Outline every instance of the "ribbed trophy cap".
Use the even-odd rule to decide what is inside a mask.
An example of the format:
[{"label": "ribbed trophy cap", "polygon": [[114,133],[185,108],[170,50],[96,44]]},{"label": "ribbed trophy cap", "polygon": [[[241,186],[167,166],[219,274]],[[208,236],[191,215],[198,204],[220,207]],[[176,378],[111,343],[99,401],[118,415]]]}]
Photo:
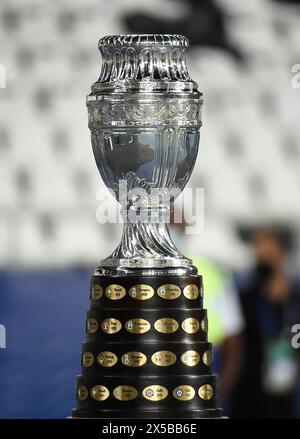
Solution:
[{"label": "ribbed trophy cap", "polygon": [[92,87],[93,95],[98,94],[109,89],[120,90],[124,89],[124,91],[137,89],[141,91],[150,89],[154,90],[173,89],[178,91],[183,90],[194,90],[198,87],[191,79],[188,72],[185,59],[185,50],[189,46],[189,42],[187,38],[180,35],[158,34],[132,34],[130,35],[119,35],[105,36],[99,40],[98,46],[102,56],[102,67],[99,79]]},{"label": "ribbed trophy cap", "polygon": [[188,47],[189,43],[188,39],[184,36],[180,35],[168,34],[132,34],[128,35],[116,35],[106,36],[100,39],[98,44],[99,48],[107,46],[117,46],[121,45],[130,47],[131,46],[145,46],[150,45],[157,44],[165,46],[182,47]]}]

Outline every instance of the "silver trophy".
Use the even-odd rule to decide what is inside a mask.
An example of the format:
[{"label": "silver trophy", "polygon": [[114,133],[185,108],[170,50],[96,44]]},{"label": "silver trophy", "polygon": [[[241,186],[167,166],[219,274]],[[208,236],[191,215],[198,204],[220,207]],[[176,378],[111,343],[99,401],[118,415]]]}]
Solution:
[{"label": "silver trophy", "polygon": [[73,412],[73,417],[181,417],[221,417],[221,411],[217,405],[216,378],[211,372],[212,346],[207,340],[207,314],[203,306],[203,280],[190,260],[181,254],[171,239],[168,229],[174,199],[184,188],[189,179],[197,157],[201,119],[202,96],[195,82],[191,80],[185,63],[185,51],[189,44],[185,37],[177,35],[122,35],[104,37],[98,42],[102,58],[102,69],[98,81],[92,85],[92,91],[87,101],[93,151],[101,177],[120,203],[124,224],[121,242],[112,254],[101,262],[91,279],[91,307],[87,313],[86,338],[82,351],[82,372],[77,381],[77,407]]},{"label": "silver trophy", "polygon": [[[188,45],[188,41],[184,36],[170,35],[129,35],[103,37],[99,42],[99,48],[103,59],[102,70],[98,81],[93,86],[87,102],[93,149],[98,168],[105,184],[114,191],[117,200],[121,203],[124,220],[124,227],[121,243],[109,257],[101,262],[98,272],[115,274],[128,273],[137,268],[141,270],[151,268],[156,272],[161,269],[172,268],[172,273],[196,274],[191,261],[182,255],[171,240],[167,225],[169,221],[173,200],[184,188],[189,179],[195,163],[198,150],[202,100],[196,83],[192,81],[187,70],[184,53]],[[131,196],[124,200],[118,194],[125,184]]]}]

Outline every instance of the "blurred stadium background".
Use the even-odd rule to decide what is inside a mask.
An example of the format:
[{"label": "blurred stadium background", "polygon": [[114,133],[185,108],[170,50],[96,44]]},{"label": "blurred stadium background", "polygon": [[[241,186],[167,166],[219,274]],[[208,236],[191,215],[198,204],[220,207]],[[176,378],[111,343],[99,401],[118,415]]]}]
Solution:
[{"label": "blurred stadium background", "polygon": [[289,268],[296,271],[299,267],[300,207],[300,89],[292,88],[292,66],[300,62],[300,1],[253,0],[248,2],[236,0],[199,1],[153,0],[55,0],[49,1],[27,0],[0,0],[0,62],[6,69],[6,88],[0,89],[0,320],[7,330],[6,349],[0,349],[0,417],[67,417],[74,404],[75,375],[79,372],[79,349],[84,336],[84,318],[88,303],[89,275],[101,258],[107,256],[120,240],[121,226],[117,224],[98,224],[96,220],[96,192],[102,185],[92,154],[85,102],[85,97],[100,71],[101,60],[97,47],[98,38],[105,35],[135,32],[164,33],[164,29],[187,35],[192,45],[187,55],[190,74],[204,94],[204,122],[199,154],[194,173],[189,186],[205,187],[205,227],[196,238],[186,238],[185,246],[231,269],[241,269],[251,264],[251,251],[240,237],[239,228],[263,223],[280,222],[293,230],[294,242]]}]

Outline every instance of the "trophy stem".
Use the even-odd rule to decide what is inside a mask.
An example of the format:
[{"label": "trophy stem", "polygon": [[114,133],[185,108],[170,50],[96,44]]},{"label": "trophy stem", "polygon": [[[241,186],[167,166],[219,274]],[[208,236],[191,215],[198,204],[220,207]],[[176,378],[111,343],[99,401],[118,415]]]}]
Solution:
[{"label": "trophy stem", "polygon": [[135,216],[135,221],[132,221],[133,217],[131,209],[122,209],[122,213],[124,220],[123,231],[121,241],[119,245],[111,255],[101,263],[101,266],[117,267],[119,266],[131,268],[170,267],[186,267],[191,266],[192,261],[184,257],[176,247],[171,238],[166,220],[170,217],[169,212],[162,213],[162,209],[158,209],[145,210],[139,213],[139,217]]}]

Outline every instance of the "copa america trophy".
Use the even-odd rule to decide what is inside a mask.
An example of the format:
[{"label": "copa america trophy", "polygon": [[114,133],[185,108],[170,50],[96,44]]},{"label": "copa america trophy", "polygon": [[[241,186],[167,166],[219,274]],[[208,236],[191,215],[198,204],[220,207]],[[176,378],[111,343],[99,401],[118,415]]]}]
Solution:
[{"label": "copa america trophy", "polygon": [[[99,80],[93,84],[87,103],[93,150],[99,171],[107,187],[114,191],[115,197],[121,204],[124,226],[120,244],[110,256],[101,262],[91,279],[91,306],[87,314],[86,339],[82,351],[82,375],[77,378],[77,408],[73,410],[73,417],[80,418],[216,418],[223,416],[217,404],[216,377],[211,370],[212,346],[207,340],[207,314],[203,306],[203,280],[190,260],[182,255],[172,241],[167,227],[175,196],[181,192],[189,179],[197,157],[201,119],[202,96],[187,70],[184,53],[189,41],[180,35],[123,35],[104,37],[98,42],[103,62]],[[125,185],[130,197],[120,195]]]}]

